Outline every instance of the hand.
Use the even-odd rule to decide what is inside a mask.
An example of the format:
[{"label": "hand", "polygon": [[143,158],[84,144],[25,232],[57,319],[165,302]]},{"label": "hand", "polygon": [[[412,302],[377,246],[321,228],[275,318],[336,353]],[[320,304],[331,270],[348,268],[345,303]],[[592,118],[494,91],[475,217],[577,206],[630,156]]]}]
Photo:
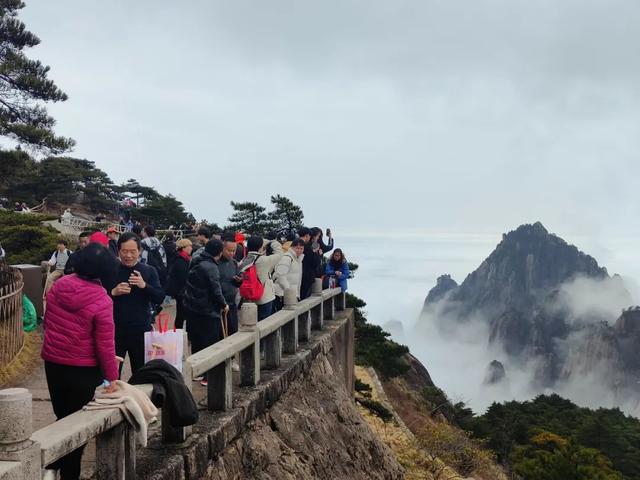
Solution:
[{"label": "hand", "polygon": [[115,381],[111,381],[108,385],[104,387],[103,392],[109,394],[114,393],[118,388],[117,383],[116,385]]},{"label": "hand", "polygon": [[242,276],[238,275],[237,275],[233,277],[234,280],[239,283],[242,283],[243,279]]},{"label": "hand", "polygon": [[131,287],[129,283],[123,282],[118,284],[115,288],[113,288],[111,292],[112,296],[117,296],[129,294],[131,291]]},{"label": "hand", "polygon": [[137,286],[139,288],[143,289],[147,286],[139,271],[136,270],[135,269],[129,278],[129,284],[133,286]]},{"label": "hand", "polygon": [[342,272],[338,271],[339,272],[335,272],[336,277],[340,277],[342,276]]},{"label": "hand", "polygon": [[223,309],[224,313],[228,313],[229,309],[229,305],[225,305],[225,307]]}]

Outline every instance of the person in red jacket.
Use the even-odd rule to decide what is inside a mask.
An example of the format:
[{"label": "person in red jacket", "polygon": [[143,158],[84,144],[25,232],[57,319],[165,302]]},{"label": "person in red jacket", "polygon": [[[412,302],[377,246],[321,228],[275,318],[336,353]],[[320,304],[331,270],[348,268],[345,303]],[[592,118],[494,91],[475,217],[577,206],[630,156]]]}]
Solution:
[{"label": "person in red jacket", "polygon": [[[113,310],[113,302],[101,284],[99,278],[107,276],[114,265],[112,255],[104,246],[93,243],[78,252],[74,264],[75,273],[62,277],[51,288],[47,296],[47,308],[44,319],[44,338],[41,355],[45,363],[45,370],[52,406],[58,420],[79,410],[93,398],[95,389],[106,379],[109,383],[104,390],[110,393],[116,390],[115,382],[118,378],[118,367],[115,350]],[[47,467],[51,469],[60,469],[62,479],[79,478],[83,446]]]}]

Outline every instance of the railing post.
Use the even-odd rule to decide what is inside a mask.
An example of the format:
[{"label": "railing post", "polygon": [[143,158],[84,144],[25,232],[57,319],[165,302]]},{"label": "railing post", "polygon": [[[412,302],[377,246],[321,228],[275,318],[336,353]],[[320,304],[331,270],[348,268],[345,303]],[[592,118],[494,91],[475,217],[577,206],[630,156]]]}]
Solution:
[{"label": "railing post", "polygon": [[133,430],[125,421],[104,432],[96,437],[96,476],[97,480],[118,480],[131,479],[135,478],[135,437],[133,434]]},{"label": "railing post", "polygon": [[298,315],[298,338],[299,342],[309,342],[311,335],[311,311],[306,311]]},{"label": "railing post", "polygon": [[335,307],[337,311],[344,311],[346,308],[346,294],[345,292],[341,292],[340,294],[335,297],[336,301],[335,303]]},{"label": "railing post", "polygon": [[257,304],[246,302],[239,311],[239,330],[243,332],[252,332],[255,336],[253,344],[241,351],[240,356],[240,382],[241,386],[252,386],[258,384],[260,377],[260,340],[257,325]]},{"label": "railing post", "polygon": [[323,303],[324,303],[323,308],[323,314],[324,320],[331,320],[335,319],[335,307],[334,298],[333,296],[331,297],[326,299]]},{"label": "railing post", "polygon": [[[312,308],[311,313],[311,328],[313,329],[322,330],[324,325],[323,302],[322,300],[318,305]],[[312,296],[317,297],[322,297],[322,279],[316,278],[312,287]]]},{"label": "railing post", "polygon": [[280,327],[265,338],[265,367],[271,369],[278,368],[281,362],[282,348],[282,336],[281,328]]},{"label": "railing post", "polygon": [[208,383],[207,390],[208,408],[210,411],[219,410],[226,411],[232,408],[232,359],[228,358],[222,363],[207,372],[207,377]]},{"label": "railing post", "polygon": [[21,478],[27,480],[40,480],[42,472],[40,444],[31,440],[32,426],[32,395],[26,388],[11,388],[0,391],[0,440],[0,461],[21,463]]},{"label": "railing post", "polygon": [[[283,353],[292,354],[296,353],[298,346],[298,335],[299,325],[298,317],[296,316],[289,322],[282,327]],[[289,288],[284,293],[284,310],[295,311],[298,302],[297,297],[297,293],[295,288]]]}]

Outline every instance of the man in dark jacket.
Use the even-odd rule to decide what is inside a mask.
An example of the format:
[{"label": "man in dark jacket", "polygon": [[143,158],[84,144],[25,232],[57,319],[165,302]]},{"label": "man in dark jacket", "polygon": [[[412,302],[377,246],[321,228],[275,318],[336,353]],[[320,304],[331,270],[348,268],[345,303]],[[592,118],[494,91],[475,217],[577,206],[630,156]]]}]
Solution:
[{"label": "man in dark jacket", "polygon": [[134,374],[144,363],[144,333],[151,330],[153,320],[152,313],[152,306],[161,303],[164,298],[164,292],[155,268],[140,262],[141,240],[137,235],[129,231],[121,235],[118,241],[118,252],[120,263],[115,284],[109,291],[113,299],[115,330],[116,355],[124,358],[128,352],[132,370]]},{"label": "man in dark jacket", "polygon": [[118,233],[114,226],[110,226],[112,227],[109,227],[106,233],[109,240],[108,247],[115,257],[119,256],[118,255],[118,249],[117,245]]},{"label": "man in dark jacket", "polygon": [[185,314],[187,322],[187,330],[192,347],[193,354],[213,344],[222,338],[221,319],[221,312],[228,312],[229,307],[222,293],[218,264],[223,248],[223,244],[220,240],[212,239],[207,242],[203,254],[192,260],[185,290]]},{"label": "man in dark jacket", "polygon": [[227,334],[230,335],[238,331],[238,316],[236,300],[238,289],[242,283],[242,279],[240,276],[238,264],[234,257],[236,253],[238,245],[235,240],[235,234],[232,232],[227,232],[222,234],[223,248],[222,255],[218,265],[222,292],[226,302],[229,306],[229,310],[227,318]]}]

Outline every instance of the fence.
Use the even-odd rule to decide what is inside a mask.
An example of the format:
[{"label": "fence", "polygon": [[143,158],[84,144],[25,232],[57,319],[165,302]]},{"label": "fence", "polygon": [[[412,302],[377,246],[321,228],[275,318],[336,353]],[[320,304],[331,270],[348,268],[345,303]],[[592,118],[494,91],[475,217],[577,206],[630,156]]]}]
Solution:
[{"label": "fence", "polygon": [[[31,434],[31,394],[25,389],[0,390],[0,417],[9,419],[0,423],[0,478],[21,478],[31,480],[41,479],[41,469],[95,438],[96,442],[96,476],[98,480],[135,478],[136,446],[134,433],[118,409],[77,412]],[[296,354],[299,343],[310,341],[312,329],[323,330],[325,320],[334,318],[336,310],[345,310],[345,297],[340,288],[322,290],[321,280],[316,280],[311,298],[297,302],[295,290],[290,289],[285,292],[285,309],[257,323],[257,305],[246,302],[239,311],[240,327],[238,332],[185,359],[183,369],[184,382],[190,387],[194,377],[205,375],[208,379],[207,396],[207,408],[211,411],[231,409],[232,404],[232,360],[236,355],[240,356],[240,387],[259,384],[261,371],[260,342],[265,342],[265,369],[279,367],[283,354]],[[162,409],[162,441],[168,444],[185,442],[190,433],[191,427],[172,428],[168,409]],[[150,396],[152,385],[140,385],[141,389]]]},{"label": "fence", "polygon": [[24,284],[22,274],[19,270],[0,262],[0,368],[4,368],[12,361],[22,348],[24,343],[23,320],[23,307],[22,294]]},{"label": "fence", "polygon": [[[60,216],[60,222],[62,225],[71,227],[79,231],[100,229],[105,230],[112,227],[120,234],[129,231],[128,227],[117,222],[113,222],[105,221],[99,222],[82,218],[67,213]],[[175,241],[186,237],[188,232],[184,230],[174,229],[167,229],[165,230],[157,230],[157,236],[163,241],[165,240],[168,234],[173,234]]]}]

